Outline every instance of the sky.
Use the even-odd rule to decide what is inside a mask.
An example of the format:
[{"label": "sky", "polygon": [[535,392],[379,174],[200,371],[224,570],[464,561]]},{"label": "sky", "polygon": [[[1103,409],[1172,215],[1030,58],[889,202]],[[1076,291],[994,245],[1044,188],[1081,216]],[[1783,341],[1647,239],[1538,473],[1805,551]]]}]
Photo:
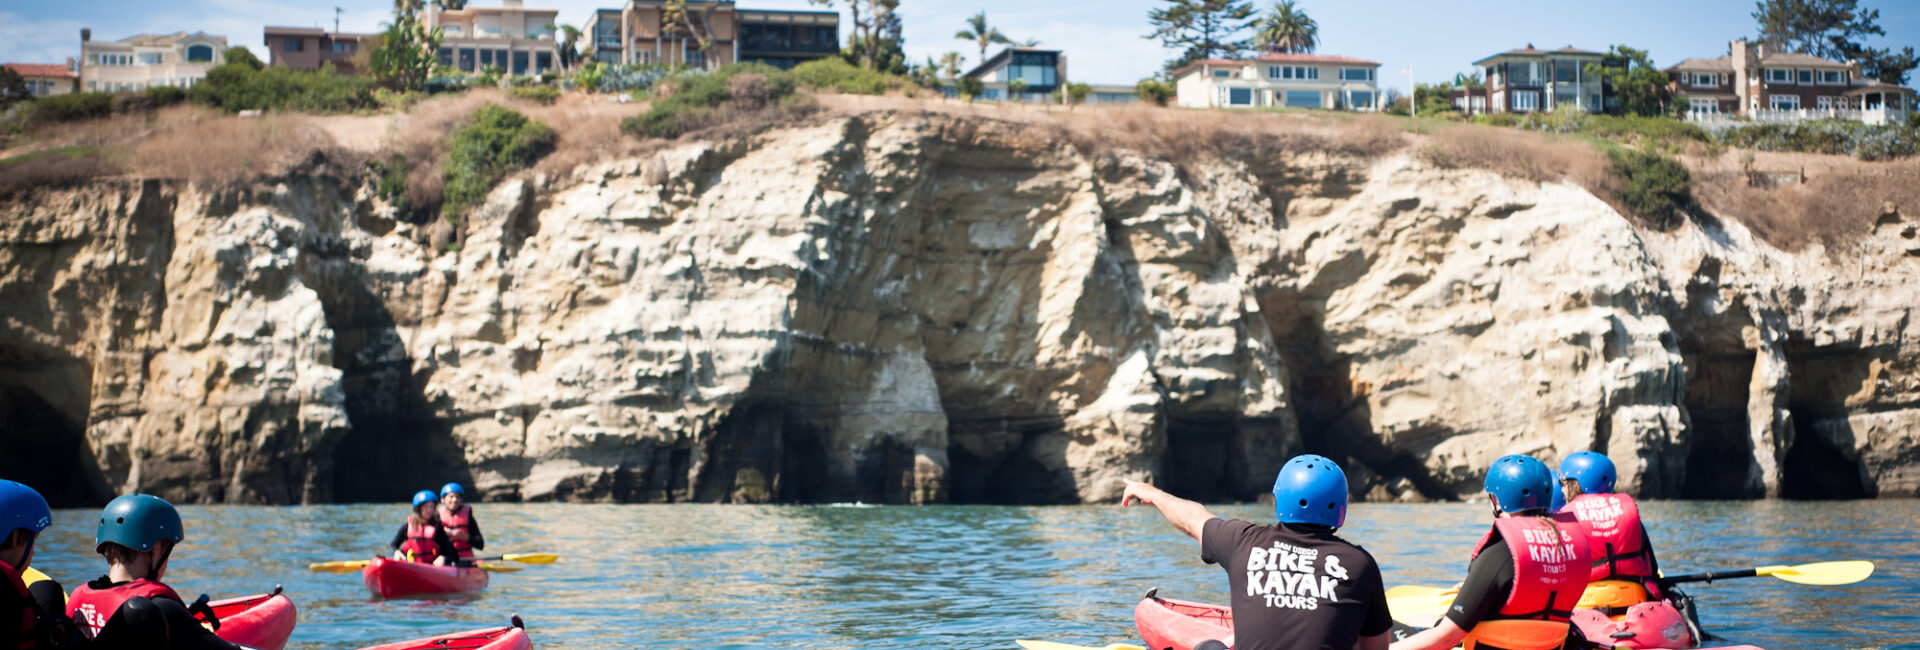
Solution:
[{"label": "sky", "polygon": [[[1721,56],[1732,39],[1754,35],[1753,0],[1613,0],[1597,3],[1531,0],[1299,0],[1297,4],[1319,23],[1321,52],[1381,61],[1380,84],[1407,90],[1413,82],[1447,81],[1482,57],[1531,43],[1542,48],[1575,47],[1599,51],[1618,43],[1648,50],[1662,68],[1685,58]],[[61,62],[78,54],[78,29],[90,26],[96,38],[113,40],[141,33],[204,32],[226,36],[232,44],[249,46],[264,59],[263,26],[333,26],[335,6],[345,10],[339,23],[342,31],[375,31],[390,14],[392,0],[0,0],[0,62]],[[952,37],[968,16],[984,9],[991,23],[1015,40],[1038,39],[1042,46],[1066,52],[1070,80],[1087,83],[1130,84],[1155,72],[1176,53],[1147,38],[1147,12],[1165,0],[900,0],[906,50],[914,62],[952,50],[962,52],[969,66],[979,61],[978,47]],[[1880,25],[1889,35],[1867,40],[1873,47],[1920,47],[1920,0],[1861,0],[1861,7],[1880,10]],[[594,8],[618,8],[619,0],[527,0],[526,5],[560,9],[561,22],[581,26]],[[735,0],[740,8],[821,9],[805,0]],[[500,0],[473,0],[478,5],[496,5]]]}]

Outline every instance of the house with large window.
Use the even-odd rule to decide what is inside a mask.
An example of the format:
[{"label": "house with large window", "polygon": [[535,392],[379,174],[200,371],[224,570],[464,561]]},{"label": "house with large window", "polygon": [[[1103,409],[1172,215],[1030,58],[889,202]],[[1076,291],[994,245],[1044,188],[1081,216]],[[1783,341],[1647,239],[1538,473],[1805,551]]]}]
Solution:
[{"label": "house with large window", "polygon": [[81,30],[81,57],[78,67],[80,88],[85,91],[118,92],[160,86],[187,88],[204,79],[208,70],[224,62],[227,41],[225,37],[209,35],[202,32],[155,35],[143,34],[115,41],[93,41],[90,28]]},{"label": "house with large window", "polygon": [[1454,105],[1466,114],[1554,111],[1562,107],[1571,107],[1596,114],[1617,108],[1601,78],[1587,73],[1586,65],[1600,63],[1605,54],[1569,46],[1554,50],[1541,50],[1529,44],[1525,47],[1494,54],[1474,62],[1474,66],[1481,69],[1485,83],[1482,87],[1455,88],[1452,97]]},{"label": "house with large window", "polygon": [[[687,0],[686,21],[672,20],[663,0],[629,0],[621,10],[603,9],[596,12],[587,29],[593,38],[589,59],[607,62],[709,67],[739,62],[757,62],[784,69],[840,53],[838,11],[769,10],[741,9],[729,0]],[[708,47],[702,51],[699,36],[707,36]]]},{"label": "house with large window", "polygon": [[1,66],[13,71],[24,79],[30,93],[36,97],[70,94],[77,91],[78,83],[78,75],[73,69],[75,62],[69,58],[67,65],[53,64],[8,63]]},{"label": "house with large window", "polygon": [[358,73],[354,60],[364,43],[370,45],[381,34],[365,34],[330,32],[317,28],[283,27],[269,26],[264,28],[264,40],[269,52],[268,65],[281,66],[304,70],[319,70],[324,64],[331,63],[337,72],[344,74]]},{"label": "house with large window", "polygon": [[439,63],[472,73],[490,65],[509,75],[536,75],[560,68],[559,43],[556,37],[558,9],[527,8],[521,0],[501,0],[500,6],[481,6],[471,3],[459,10],[447,10],[437,1],[430,4],[424,13],[427,29],[442,29],[443,39],[439,52]]},{"label": "house with large window", "polygon": [[1210,59],[1193,62],[1173,72],[1176,83],[1176,106],[1196,108],[1242,108],[1283,107],[1362,111],[1375,111],[1382,107],[1377,78],[1379,62],[1341,56],[1313,54],[1268,53],[1249,60]]},{"label": "house with large window", "polygon": [[1799,53],[1778,51],[1766,44],[1732,40],[1727,55],[1713,59],[1687,59],[1666,69],[1669,77],[1669,90],[1674,102],[1683,102],[1689,119],[1708,122],[1734,116],[1759,121],[1793,121],[1813,119],[1843,119],[1878,124],[1903,122],[1914,109],[1914,90],[1863,77],[1855,63],[1830,60]]},{"label": "house with large window", "polygon": [[[1002,50],[965,73],[960,77],[981,79],[983,91],[979,99],[994,101],[1049,102],[1054,91],[1067,82],[1066,57],[1061,51],[1028,47],[1012,46]],[[1025,87],[1020,96],[1012,96],[1012,82],[1017,79],[1023,81]]]}]

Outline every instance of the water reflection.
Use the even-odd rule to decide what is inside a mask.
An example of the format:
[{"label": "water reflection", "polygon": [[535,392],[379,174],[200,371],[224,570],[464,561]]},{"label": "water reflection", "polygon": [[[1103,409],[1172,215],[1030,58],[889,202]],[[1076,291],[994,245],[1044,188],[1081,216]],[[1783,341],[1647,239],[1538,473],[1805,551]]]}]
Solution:
[{"label": "water reflection", "polygon": [[[540,646],[589,649],[641,647],[1010,648],[1015,637],[1099,644],[1134,639],[1130,609],[1148,587],[1173,597],[1225,601],[1227,584],[1219,568],[1200,564],[1197,544],[1176,532],[1151,508],[900,507],[481,504],[477,509],[491,546],[484,554],[553,550],[564,557],[559,564],[496,575],[487,592],[450,599],[379,601],[369,598],[357,575],[312,574],[303,569],[309,562],[366,557],[382,551],[406,511],[399,506],[183,507],[189,533],[168,579],[186,595],[254,593],[283,584],[300,605],[301,621],[290,647],[306,649],[351,647],[499,623],[520,613]],[[1737,641],[1769,647],[1920,647],[1913,623],[1920,618],[1920,512],[1910,500],[1839,503],[1650,503],[1644,508],[1664,566],[1671,572],[1843,559],[1873,559],[1881,566],[1871,581],[1848,587],[1807,587],[1761,578],[1694,587],[1711,630]],[[1390,584],[1447,584],[1463,577],[1467,551],[1489,525],[1484,504],[1395,505],[1357,504],[1342,534],[1376,555]],[[105,570],[91,547],[95,511],[60,511],[35,563],[71,586]],[[1273,518],[1270,507],[1226,506],[1220,513],[1261,522]]]}]

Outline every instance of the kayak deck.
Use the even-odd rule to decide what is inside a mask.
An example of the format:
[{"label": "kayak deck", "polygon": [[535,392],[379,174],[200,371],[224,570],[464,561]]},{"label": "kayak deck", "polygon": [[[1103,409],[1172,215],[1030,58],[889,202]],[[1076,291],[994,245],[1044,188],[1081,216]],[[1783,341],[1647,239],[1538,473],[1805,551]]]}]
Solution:
[{"label": "kayak deck", "polygon": [[475,630],[363,648],[360,650],[532,650],[531,641],[522,628],[507,626]]},{"label": "kayak deck", "polygon": [[226,641],[258,650],[281,650],[285,646],[297,624],[297,609],[290,599],[279,593],[272,593],[213,601],[208,604],[221,624],[215,634]]},{"label": "kayak deck", "polygon": [[1224,606],[1162,598],[1149,597],[1142,600],[1135,608],[1136,627],[1148,647],[1156,649],[1189,650],[1203,641],[1214,640],[1227,644],[1230,648],[1235,642],[1231,611]]},{"label": "kayak deck", "polygon": [[363,581],[370,593],[381,598],[399,598],[417,596],[451,594],[474,591],[485,588],[489,581],[488,572],[479,568],[443,566],[378,558],[374,558],[363,571]]}]

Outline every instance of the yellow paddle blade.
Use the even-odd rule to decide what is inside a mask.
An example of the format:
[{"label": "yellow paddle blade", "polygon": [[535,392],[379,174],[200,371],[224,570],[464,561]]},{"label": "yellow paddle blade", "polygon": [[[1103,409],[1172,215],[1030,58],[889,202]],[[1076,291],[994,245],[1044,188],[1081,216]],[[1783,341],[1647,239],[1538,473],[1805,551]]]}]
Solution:
[{"label": "yellow paddle blade", "polygon": [[1422,594],[1389,597],[1388,602],[1390,613],[1393,619],[1417,627],[1431,627],[1437,619],[1444,616],[1458,592],[1450,588]]},{"label": "yellow paddle blade", "polygon": [[545,565],[555,563],[559,558],[557,554],[553,553],[527,553],[523,554],[506,554],[501,557],[502,560],[526,564]]},{"label": "yellow paddle blade", "polygon": [[1147,650],[1140,646],[1121,644],[1111,644],[1099,647],[1089,646],[1084,646],[1055,642],[1031,640],[1016,640],[1017,644],[1028,650]]},{"label": "yellow paddle blade", "polygon": [[333,573],[343,573],[360,571],[370,564],[370,560],[354,560],[350,561],[334,561],[309,564],[307,568],[311,571]]},{"label": "yellow paddle blade", "polygon": [[489,564],[479,564],[478,568],[491,572],[517,572],[523,570],[523,567],[509,565]]},{"label": "yellow paddle blade", "polygon": [[1864,580],[1872,574],[1875,568],[1871,561],[1835,561],[1791,566],[1772,566],[1758,567],[1755,572],[1761,576],[1769,576],[1792,583],[1811,585],[1842,585],[1856,583]]},{"label": "yellow paddle blade", "polygon": [[1414,585],[1402,585],[1389,588],[1385,594],[1387,598],[1394,598],[1414,596],[1431,596],[1445,592],[1449,592],[1453,589],[1446,587],[1437,587]]}]

